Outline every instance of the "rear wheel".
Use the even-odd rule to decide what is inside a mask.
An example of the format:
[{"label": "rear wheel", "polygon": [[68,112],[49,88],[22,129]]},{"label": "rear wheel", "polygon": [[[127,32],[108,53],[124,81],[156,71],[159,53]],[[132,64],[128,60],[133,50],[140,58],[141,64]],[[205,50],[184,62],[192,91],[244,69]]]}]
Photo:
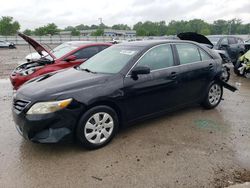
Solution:
[{"label": "rear wheel", "polygon": [[203,107],[207,109],[211,109],[216,107],[220,102],[223,94],[223,89],[221,85],[215,82],[213,83],[209,86],[209,87],[208,91],[204,100],[202,104]]},{"label": "rear wheel", "polygon": [[97,106],[90,109],[86,112],[84,114],[80,120],[76,131],[78,141],[86,148],[91,149],[96,149],[104,146],[110,142],[115,135],[118,129],[118,124],[119,124],[117,115],[115,111],[111,108],[107,106]]}]

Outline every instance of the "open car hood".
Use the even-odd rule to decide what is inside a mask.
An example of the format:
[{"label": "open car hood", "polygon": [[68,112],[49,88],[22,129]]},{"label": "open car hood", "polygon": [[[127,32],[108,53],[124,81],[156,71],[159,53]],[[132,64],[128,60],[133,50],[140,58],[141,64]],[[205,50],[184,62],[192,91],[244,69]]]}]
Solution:
[{"label": "open car hood", "polygon": [[56,57],[48,50],[39,43],[33,39],[26,35],[22,33],[18,33],[18,35],[31,45],[38,53],[39,55],[43,56],[43,53],[42,52],[44,51],[48,53],[53,59],[56,59]]},{"label": "open car hood", "polygon": [[183,33],[179,33],[177,36],[178,37],[182,40],[188,40],[200,43],[210,46],[210,48],[214,48],[212,47],[214,46],[208,38],[203,35],[195,33],[196,32],[187,32]]}]

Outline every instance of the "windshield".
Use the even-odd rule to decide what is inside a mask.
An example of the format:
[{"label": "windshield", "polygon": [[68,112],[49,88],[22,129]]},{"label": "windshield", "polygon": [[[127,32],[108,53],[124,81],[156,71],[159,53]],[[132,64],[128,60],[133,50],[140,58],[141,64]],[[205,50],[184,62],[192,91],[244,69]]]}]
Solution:
[{"label": "windshield", "polygon": [[127,46],[113,46],[104,50],[91,58],[82,64],[80,65],[80,69],[83,69],[88,70],[92,72],[103,73],[118,73],[135,55],[140,51],[141,47]]},{"label": "windshield", "polygon": [[207,37],[211,42],[212,44],[216,45],[217,43],[220,39],[220,37]]},{"label": "windshield", "polygon": [[53,54],[57,59],[60,58],[71,51],[77,48],[77,46],[73,46],[69,44],[65,43],[64,43],[60,45],[55,48],[50,52],[53,53]]}]

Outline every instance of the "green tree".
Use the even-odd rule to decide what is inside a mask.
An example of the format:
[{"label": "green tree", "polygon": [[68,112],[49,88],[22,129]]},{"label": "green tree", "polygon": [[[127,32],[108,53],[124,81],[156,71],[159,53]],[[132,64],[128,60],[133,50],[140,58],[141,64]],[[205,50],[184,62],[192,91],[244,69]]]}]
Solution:
[{"label": "green tree", "polygon": [[35,29],[34,32],[35,35],[40,36],[46,35],[46,31],[44,27],[39,27]]},{"label": "green tree", "polygon": [[99,28],[100,29],[98,29],[94,32],[90,35],[92,36],[103,36],[104,32],[104,30]]},{"label": "green tree", "polygon": [[32,30],[28,29],[27,29],[23,31],[24,34],[30,36],[33,34]]},{"label": "green tree", "polygon": [[3,16],[0,20],[0,35],[12,35],[17,33],[17,30],[18,32],[20,28],[20,24],[16,21],[13,21],[13,17],[5,16]]},{"label": "green tree", "polygon": [[71,31],[71,35],[74,36],[80,36],[80,31],[75,28],[74,27]]},{"label": "green tree", "polygon": [[48,25],[44,26],[44,27],[46,34],[53,35],[58,34],[59,30],[57,26],[53,23],[49,23]]},{"label": "green tree", "polygon": [[75,28],[80,31],[81,30],[87,30],[91,28],[87,25],[81,24],[79,26],[78,24]]},{"label": "green tree", "polygon": [[228,32],[228,22],[225,20],[217,20],[212,23],[214,24],[211,24],[211,34],[227,34]]},{"label": "green tree", "polygon": [[131,30],[131,28],[126,24],[117,24],[115,25],[114,25],[110,28],[117,30]]},{"label": "green tree", "polygon": [[68,27],[64,28],[64,31],[71,31],[75,29],[73,26],[66,26]]}]

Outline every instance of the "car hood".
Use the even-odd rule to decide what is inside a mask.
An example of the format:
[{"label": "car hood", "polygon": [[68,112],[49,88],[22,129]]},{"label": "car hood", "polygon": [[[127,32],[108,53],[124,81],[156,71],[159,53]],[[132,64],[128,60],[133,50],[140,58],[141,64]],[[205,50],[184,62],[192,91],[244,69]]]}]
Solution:
[{"label": "car hood", "polygon": [[70,97],[72,93],[77,93],[78,90],[82,90],[90,88],[97,87],[101,86],[111,75],[107,74],[98,74],[87,72],[82,70],[78,70],[75,68],[71,68],[59,71],[44,75],[33,79],[27,82],[22,86],[18,89],[17,94],[22,96],[17,98],[22,98],[30,100],[34,99],[37,100],[41,99],[45,100],[49,100],[56,99],[62,95],[67,95],[68,93]]},{"label": "car hood", "polygon": [[22,33],[18,33],[18,35],[31,45],[42,57],[43,55],[44,50],[46,52],[54,59],[56,58],[53,54],[39,43],[30,37]]},{"label": "car hood", "polygon": [[195,33],[196,32],[187,32],[183,33],[179,33],[177,36],[182,40],[188,40],[193,41],[199,43],[206,44],[207,47],[213,48],[214,45],[211,42],[208,38],[203,35]]}]

